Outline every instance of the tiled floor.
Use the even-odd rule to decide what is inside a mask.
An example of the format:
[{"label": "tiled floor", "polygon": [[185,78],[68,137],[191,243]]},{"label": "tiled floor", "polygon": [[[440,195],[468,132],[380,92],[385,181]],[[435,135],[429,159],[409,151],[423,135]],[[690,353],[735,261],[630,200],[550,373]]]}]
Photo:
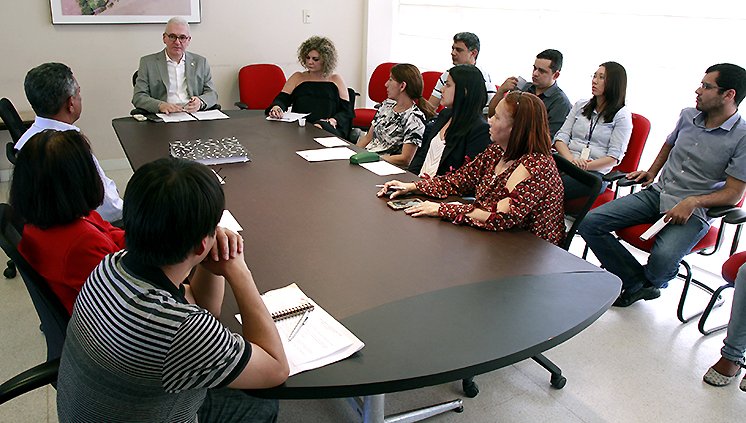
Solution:
[{"label": "tiled floor", "polygon": [[[386,395],[387,412],[392,413],[463,397],[466,410],[460,414],[452,412],[427,420],[433,422],[726,422],[743,421],[743,412],[746,408],[746,393],[739,390],[737,384],[722,388],[714,388],[702,383],[701,376],[718,359],[724,332],[704,337],[697,332],[696,323],[681,325],[674,315],[682,283],[675,280],[659,299],[636,304],[626,309],[613,308],[582,333],[546,353],[563,371],[568,380],[565,389],[555,390],[549,384],[549,373],[530,360],[477,377],[481,392],[476,398],[464,398],[459,383],[455,382],[430,388]],[[0,375],[1,382],[45,359],[45,345],[33,307],[20,278],[10,280],[0,279],[0,351],[3,357]],[[352,422],[360,420],[343,399],[281,402],[280,422]],[[24,395],[0,406],[0,422],[56,422],[55,389],[46,387]],[[123,192],[129,172],[121,171],[110,174]],[[728,306],[714,312],[713,323],[727,319]],[[719,277],[697,269],[699,279],[719,283]],[[695,262],[709,264],[716,270],[723,258],[706,258]],[[5,198],[6,184],[0,184],[0,198]],[[581,241],[573,246],[579,249]]]}]

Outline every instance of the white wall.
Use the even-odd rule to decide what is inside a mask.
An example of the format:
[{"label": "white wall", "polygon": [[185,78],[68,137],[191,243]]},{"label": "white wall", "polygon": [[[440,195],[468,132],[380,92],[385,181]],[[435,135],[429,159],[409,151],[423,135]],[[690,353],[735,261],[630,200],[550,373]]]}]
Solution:
[{"label": "white wall", "polygon": [[641,165],[645,169],[653,161],[665,138],[673,128],[681,109],[695,106],[695,90],[709,65],[726,61],[746,67],[746,58],[743,53],[743,32],[746,25],[746,3],[742,0],[711,0],[707,2],[629,0],[622,2],[603,2],[596,0],[575,0],[571,2],[557,2],[553,0],[537,0],[527,3],[499,0],[391,0],[397,10],[398,21],[391,60],[412,62],[424,70],[444,70],[452,65],[449,56],[453,33],[470,30],[478,35],[482,44],[478,62],[491,72],[493,83],[500,84],[510,75],[519,75],[529,80],[535,55],[546,48],[556,48],[564,54],[564,66],[558,82],[572,102],[590,97],[591,77],[600,63],[616,60],[626,68],[628,75],[627,103],[632,112],[644,115],[651,121],[652,127]]},{"label": "white wall", "polygon": [[[131,78],[142,56],[162,49],[163,24],[117,25],[52,25],[49,1],[5,1],[0,14],[0,57],[4,58],[0,75],[0,97],[8,97],[20,111],[31,111],[23,90],[23,80],[28,70],[44,62],[59,61],[70,66],[81,86],[84,111],[77,124],[91,140],[96,155],[106,170],[128,165],[111,125],[112,118],[127,116],[132,107],[130,102],[132,94]],[[244,64],[269,62],[279,64],[288,76],[301,68],[296,59],[296,49],[303,40],[312,35],[328,36],[334,41],[340,56],[337,72],[356,90],[363,85],[363,21],[365,2],[361,0],[288,0],[280,2],[260,2],[240,0],[202,0],[202,23],[191,25],[192,40],[188,50],[208,57],[221,106],[226,109],[235,109],[234,102],[239,101],[237,73]],[[313,17],[310,24],[302,23],[302,9],[310,9]],[[9,169],[4,153],[0,161],[0,170]],[[0,138],[2,148],[9,137],[6,131],[1,131]]]}]

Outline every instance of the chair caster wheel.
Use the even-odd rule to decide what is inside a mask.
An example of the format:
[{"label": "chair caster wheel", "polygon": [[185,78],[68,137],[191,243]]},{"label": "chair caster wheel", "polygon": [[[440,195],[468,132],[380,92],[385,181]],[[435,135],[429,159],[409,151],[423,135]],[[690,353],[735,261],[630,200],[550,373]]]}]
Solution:
[{"label": "chair caster wheel", "polygon": [[457,413],[462,413],[464,411],[464,407],[462,405],[461,407],[455,408],[453,411]]},{"label": "chair caster wheel", "polygon": [[466,379],[462,381],[462,386],[465,396],[469,398],[473,398],[477,396],[479,392],[479,388],[477,384],[471,379]]},{"label": "chair caster wheel", "polygon": [[16,277],[17,273],[15,264],[11,261],[8,261],[7,266],[3,273],[4,277],[8,279],[12,279]]},{"label": "chair caster wheel", "polygon": [[551,381],[550,382],[553,387],[557,389],[561,389],[565,386],[567,381],[566,377],[560,375],[556,377],[554,376],[551,377]]}]

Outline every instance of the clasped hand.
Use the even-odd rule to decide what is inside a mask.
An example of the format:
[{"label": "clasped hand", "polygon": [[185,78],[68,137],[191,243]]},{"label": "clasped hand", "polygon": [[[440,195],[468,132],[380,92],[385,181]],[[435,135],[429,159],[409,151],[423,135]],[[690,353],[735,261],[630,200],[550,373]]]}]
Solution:
[{"label": "clasped hand", "polygon": [[246,265],[243,254],[243,249],[244,245],[242,237],[238,234],[228,229],[218,226],[215,235],[215,240],[211,247],[210,251],[201,264],[209,271],[217,275],[225,275],[231,265]]}]

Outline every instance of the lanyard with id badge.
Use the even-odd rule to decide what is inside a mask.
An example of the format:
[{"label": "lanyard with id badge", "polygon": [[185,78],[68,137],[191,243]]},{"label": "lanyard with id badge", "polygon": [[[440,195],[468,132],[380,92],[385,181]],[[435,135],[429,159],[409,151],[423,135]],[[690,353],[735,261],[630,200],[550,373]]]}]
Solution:
[{"label": "lanyard with id badge", "polygon": [[590,141],[594,130],[600,118],[600,114],[597,113],[595,123],[591,117],[589,131],[587,139],[587,145],[581,149],[580,160],[589,160],[591,150],[590,145]]}]

